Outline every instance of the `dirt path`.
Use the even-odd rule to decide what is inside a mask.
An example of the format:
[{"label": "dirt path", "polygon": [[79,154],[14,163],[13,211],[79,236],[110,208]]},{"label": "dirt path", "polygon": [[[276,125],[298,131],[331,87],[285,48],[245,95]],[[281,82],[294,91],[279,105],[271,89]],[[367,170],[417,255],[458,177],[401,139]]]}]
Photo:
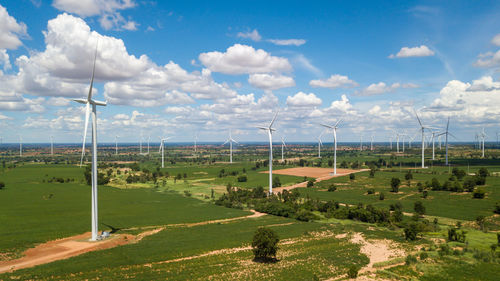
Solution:
[{"label": "dirt path", "polygon": [[101,250],[132,243],[136,243],[148,236],[153,235],[163,230],[167,227],[191,227],[216,223],[226,223],[244,219],[261,217],[267,214],[251,210],[253,214],[245,216],[225,219],[214,220],[192,223],[175,224],[155,226],[129,228],[126,230],[151,229],[143,232],[137,235],[127,234],[114,234],[109,238],[104,240],[91,242],[89,240],[91,236],[91,232],[47,242],[25,251],[23,257],[12,260],[0,262],[0,273],[11,272],[19,269],[33,267],[39,265],[80,255],[92,251]]},{"label": "dirt path", "polygon": [[[353,170],[348,170],[346,169],[340,173],[338,169],[338,175],[330,175],[331,169],[326,169],[326,170],[330,171],[326,175],[324,174],[321,176],[316,178],[316,182],[319,182],[333,178],[348,175],[354,173],[362,172],[365,171],[369,171],[369,169]],[[306,181],[299,183],[289,186],[274,188],[273,187],[273,192],[281,192],[284,190],[291,190],[297,188],[303,187],[307,187],[307,181]],[[324,169],[326,168],[314,168],[317,169]],[[282,174],[290,175],[291,174],[281,173]],[[273,171],[273,175],[277,173]],[[287,170],[289,169],[284,169]]]}]

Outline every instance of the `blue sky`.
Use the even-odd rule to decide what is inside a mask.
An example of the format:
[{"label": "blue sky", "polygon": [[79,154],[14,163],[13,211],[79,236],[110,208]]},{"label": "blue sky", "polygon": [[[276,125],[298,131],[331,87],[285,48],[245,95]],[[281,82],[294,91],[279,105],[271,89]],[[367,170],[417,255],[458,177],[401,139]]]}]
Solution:
[{"label": "blue sky", "polygon": [[346,119],[339,133],[339,141],[357,141],[362,134],[366,140],[373,135],[376,141],[386,141],[396,132],[414,137],[418,128],[412,109],[418,109],[425,124],[443,127],[447,117],[451,117],[452,131],[462,141],[470,140],[484,127],[489,139],[495,141],[500,115],[500,2],[494,1],[166,1],[100,0],[10,1],[0,0],[0,134],[5,142],[16,142],[20,134],[26,142],[46,142],[51,134],[59,142],[79,142],[83,131],[84,113],[82,107],[70,99],[83,97],[88,89],[94,47],[99,40],[95,99],[108,101],[108,106],[98,108],[100,141],[112,141],[118,134],[121,141],[138,141],[141,134],[154,140],[169,134],[176,141],[189,141],[198,133],[200,141],[223,141],[231,129],[236,140],[259,141],[267,138],[254,127],[267,123],[279,108],[276,138],[283,136],[290,141],[312,141],[324,131],[319,123],[333,123],[339,118]]}]

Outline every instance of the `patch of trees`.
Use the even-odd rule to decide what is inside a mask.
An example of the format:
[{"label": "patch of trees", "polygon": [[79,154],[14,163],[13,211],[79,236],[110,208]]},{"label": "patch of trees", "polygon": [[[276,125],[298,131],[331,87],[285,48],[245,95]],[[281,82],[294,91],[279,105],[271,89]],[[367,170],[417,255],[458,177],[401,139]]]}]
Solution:
[{"label": "patch of trees", "polygon": [[397,193],[399,191],[399,187],[401,183],[401,180],[398,178],[393,177],[391,180],[391,192]]},{"label": "patch of trees", "polygon": [[[86,181],[87,185],[92,185],[92,179],[91,166],[89,165],[87,165],[84,171],[84,177]],[[97,184],[100,185],[105,185],[109,183],[110,179],[110,177],[108,177],[103,173],[99,173],[98,171]]]},{"label": "patch of trees", "polygon": [[261,227],[258,228],[253,237],[251,245],[254,256],[254,261],[261,262],[272,262],[276,261],[276,256],[278,248],[279,237],[272,229],[268,228]]}]

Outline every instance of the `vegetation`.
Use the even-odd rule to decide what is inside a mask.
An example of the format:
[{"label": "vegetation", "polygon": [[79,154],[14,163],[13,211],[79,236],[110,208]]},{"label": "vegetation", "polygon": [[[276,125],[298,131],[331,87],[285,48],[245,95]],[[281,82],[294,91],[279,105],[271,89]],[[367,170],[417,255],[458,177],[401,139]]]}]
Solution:
[{"label": "vegetation", "polygon": [[265,228],[261,227],[263,228],[258,228],[253,237],[251,247],[252,245],[252,249],[254,256],[254,261],[267,262],[276,261],[276,256],[278,248],[279,237],[271,228]]}]

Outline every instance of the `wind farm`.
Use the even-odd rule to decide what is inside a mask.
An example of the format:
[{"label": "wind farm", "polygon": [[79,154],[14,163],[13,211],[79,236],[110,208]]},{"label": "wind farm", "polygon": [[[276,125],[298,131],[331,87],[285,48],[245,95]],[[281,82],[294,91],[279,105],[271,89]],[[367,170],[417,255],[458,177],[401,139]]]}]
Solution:
[{"label": "wind farm", "polygon": [[497,280],[500,273],[500,81],[498,76],[500,39],[500,4],[488,1],[443,3],[418,1],[410,3],[365,2],[362,8],[351,2],[270,3],[239,1],[229,6],[219,2],[99,1],[0,2],[0,238],[0,280],[451,280]]}]

